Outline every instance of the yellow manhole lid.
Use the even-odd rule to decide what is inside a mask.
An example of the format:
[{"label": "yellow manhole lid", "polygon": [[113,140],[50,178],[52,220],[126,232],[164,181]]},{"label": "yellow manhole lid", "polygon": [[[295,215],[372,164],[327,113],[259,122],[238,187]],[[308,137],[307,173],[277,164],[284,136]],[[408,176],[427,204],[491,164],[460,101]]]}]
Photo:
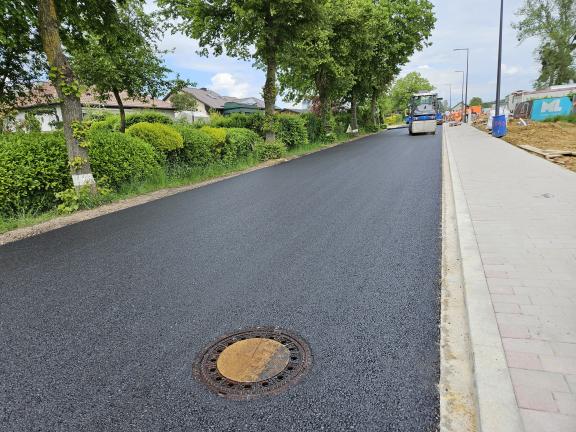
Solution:
[{"label": "yellow manhole lid", "polygon": [[311,355],[308,346],[304,340],[292,333],[274,327],[258,327],[227,335],[214,342],[201,353],[194,364],[193,370],[195,377],[206,384],[210,389],[227,398],[241,400],[248,400],[268,394],[277,393],[295,383],[300,379],[311,364]]},{"label": "yellow manhole lid", "polygon": [[234,343],[225,349],[217,359],[217,368],[220,373],[227,378],[234,381],[252,383],[269,379],[283,371],[289,363],[290,357],[290,351],[286,346],[274,340],[261,338],[251,338]]}]

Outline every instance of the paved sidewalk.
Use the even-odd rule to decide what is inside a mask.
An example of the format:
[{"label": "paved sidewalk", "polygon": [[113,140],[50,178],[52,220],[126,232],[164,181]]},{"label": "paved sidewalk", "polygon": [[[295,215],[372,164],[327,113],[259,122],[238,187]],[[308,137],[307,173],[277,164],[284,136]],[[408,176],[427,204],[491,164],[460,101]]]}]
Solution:
[{"label": "paved sidewalk", "polygon": [[[525,432],[576,432],[576,174],[485,134],[469,126],[445,127],[453,183],[458,182],[475,237],[488,298],[492,311],[485,317],[494,316],[509,373],[502,377],[503,386],[509,376]],[[471,328],[476,366],[481,363],[477,333],[490,328],[490,322],[486,320],[481,327]],[[485,399],[500,397],[488,391],[479,396]],[[467,255],[463,253],[463,267],[466,274]]]}]

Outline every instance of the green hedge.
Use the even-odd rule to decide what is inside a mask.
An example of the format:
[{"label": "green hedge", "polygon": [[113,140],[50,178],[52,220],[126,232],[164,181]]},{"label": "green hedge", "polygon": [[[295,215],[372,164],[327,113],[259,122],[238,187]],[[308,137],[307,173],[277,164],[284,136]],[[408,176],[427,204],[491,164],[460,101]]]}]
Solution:
[{"label": "green hedge", "polygon": [[222,128],[218,128],[209,126],[204,126],[199,129],[209,135],[212,139],[212,152],[215,159],[220,160],[222,156],[224,146],[226,142],[226,129]]},{"label": "green hedge", "polygon": [[178,124],[175,127],[178,132],[182,135],[184,143],[182,149],[178,151],[178,156],[179,162],[193,166],[205,166],[216,161],[213,150],[214,144],[214,140],[210,135],[203,131],[198,129],[191,125]]},{"label": "green hedge", "polygon": [[299,115],[283,114],[281,115],[277,115],[274,120],[274,130],[276,134],[276,139],[284,144],[289,149],[308,144],[308,132],[306,126],[306,120]]},{"label": "green hedge", "polygon": [[235,162],[239,158],[247,157],[262,140],[259,135],[249,129],[241,128],[229,128],[227,131],[226,141],[223,148],[222,155],[222,159],[225,164],[230,164]]},{"label": "green hedge", "polygon": [[216,115],[212,115],[210,121],[210,126],[220,128],[244,128],[249,129],[256,133],[263,138],[264,134],[264,121],[265,117],[263,113],[245,114],[235,113],[228,116]]},{"label": "green hedge", "polygon": [[137,180],[143,180],[157,173],[160,168],[154,149],[150,144],[136,137],[117,132],[99,131],[91,131],[87,138],[89,145],[88,151],[92,168],[96,181],[105,179],[111,187],[117,187],[126,182]]},{"label": "green hedge", "polygon": [[183,148],[183,137],[172,127],[166,124],[154,123],[148,123],[144,122],[135,124],[127,129],[127,134],[141,139],[148,143],[161,152],[168,153]]},{"label": "green hedge", "polygon": [[279,142],[272,142],[270,143],[266,142],[262,142],[255,146],[254,152],[258,160],[263,161],[280,158],[286,154],[286,147],[283,143]]},{"label": "green hedge", "polygon": [[135,124],[140,123],[155,123],[166,124],[168,125],[173,124],[174,120],[170,117],[162,113],[155,111],[149,110],[144,111],[126,115],[126,126],[127,128]]},{"label": "green hedge", "polygon": [[40,212],[53,208],[57,203],[56,193],[71,187],[71,179],[68,167],[66,147],[62,132],[54,133],[28,133],[0,134],[0,216],[11,217],[23,213]]}]

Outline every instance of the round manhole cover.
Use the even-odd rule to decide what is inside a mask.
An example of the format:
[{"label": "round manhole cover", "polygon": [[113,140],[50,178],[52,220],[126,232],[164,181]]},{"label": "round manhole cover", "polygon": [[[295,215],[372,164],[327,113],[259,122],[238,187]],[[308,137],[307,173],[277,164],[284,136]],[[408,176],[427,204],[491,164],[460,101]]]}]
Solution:
[{"label": "round manhole cover", "polygon": [[227,335],[213,343],[204,350],[194,363],[193,372],[196,378],[203,382],[213,391],[223,397],[239,400],[247,400],[271,394],[275,394],[296,383],[310,365],[311,361],[310,351],[305,341],[297,335],[278,328],[258,327],[240,331]]}]

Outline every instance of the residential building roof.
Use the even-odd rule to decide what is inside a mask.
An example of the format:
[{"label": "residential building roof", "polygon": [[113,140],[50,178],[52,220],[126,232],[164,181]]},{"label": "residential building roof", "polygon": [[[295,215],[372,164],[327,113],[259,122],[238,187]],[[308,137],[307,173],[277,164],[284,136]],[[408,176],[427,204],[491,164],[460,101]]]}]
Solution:
[{"label": "residential building roof", "polygon": [[[239,98],[228,96],[222,96],[212,90],[205,88],[193,88],[187,87],[182,90],[191,95],[200,102],[213,109],[223,109],[226,102],[234,102],[249,105],[256,105],[259,109],[264,109],[264,101],[255,97]],[[164,99],[168,101],[169,95]]]},{"label": "residential building roof", "polygon": [[[58,99],[55,87],[50,82],[41,82],[32,92],[31,97],[25,99],[19,104],[18,108],[30,108],[38,106],[56,104]],[[130,98],[126,92],[121,92],[120,95],[125,108],[174,110],[170,101],[165,101],[161,99],[149,98],[143,100]],[[87,89],[80,97],[81,105],[87,107],[110,108],[118,108],[118,105],[112,92],[103,100],[100,99],[98,94],[91,89]]]}]

